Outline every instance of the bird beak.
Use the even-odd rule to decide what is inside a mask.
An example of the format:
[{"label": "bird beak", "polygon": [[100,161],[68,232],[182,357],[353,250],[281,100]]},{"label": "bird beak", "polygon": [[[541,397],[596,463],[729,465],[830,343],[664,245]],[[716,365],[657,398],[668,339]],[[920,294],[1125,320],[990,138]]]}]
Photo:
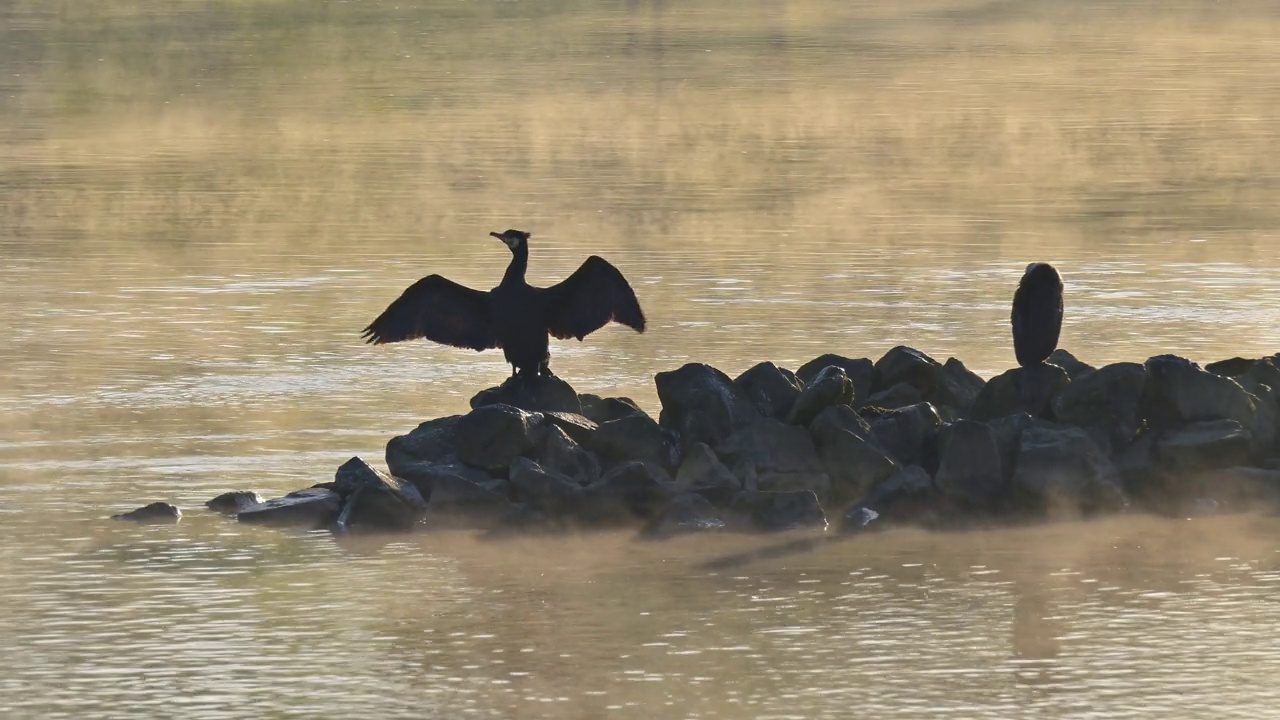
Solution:
[{"label": "bird beak", "polygon": [[500,233],[496,232],[490,232],[489,235],[495,238],[505,241],[503,236]]}]

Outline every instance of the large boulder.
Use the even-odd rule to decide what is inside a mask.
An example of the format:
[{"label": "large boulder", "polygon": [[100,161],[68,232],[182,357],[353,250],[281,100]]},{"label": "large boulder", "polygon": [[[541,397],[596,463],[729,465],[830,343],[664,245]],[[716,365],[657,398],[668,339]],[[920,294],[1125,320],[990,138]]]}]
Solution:
[{"label": "large boulder", "polygon": [[594,422],[600,424],[634,414],[648,415],[632,399],[624,397],[603,397],[592,394],[584,393],[579,395],[582,408],[582,415]]},{"label": "large boulder", "polygon": [[722,464],[712,449],[703,443],[693,443],[686,448],[675,478],[681,492],[695,493],[703,496],[717,506],[727,506],[742,488],[741,480]]},{"label": "large boulder", "polygon": [[456,430],[457,457],[466,464],[491,471],[500,470],[509,466],[516,457],[526,454],[535,447],[537,436],[536,432],[543,423],[542,415],[530,413],[510,405],[499,404],[478,407],[459,421]]},{"label": "large boulder", "polygon": [[1161,464],[1174,472],[1185,473],[1244,464],[1249,455],[1252,436],[1236,420],[1211,420],[1192,423],[1186,426],[1162,433],[1156,444],[1156,455]]},{"label": "large boulder", "polygon": [[940,491],[970,507],[992,509],[1005,490],[1005,480],[997,434],[991,426],[977,421],[961,420],[942,429],[938,436],[939,465],[934,481]]},{"label": "large boulder", "polygon": [[1114,444],[1123,445],[1131,441],[1142,427],[1141,404],[1147,375],[1142,365],[1135,363],[1116,363],[1079,376],[1059,391],[1052,401],[1053,414],[1059,422],[1072,425],[1100,428],[1108,434]]},{"label": "large boulder", "polygon": [[536,457],[541,466],[572,478],[583,486],[599,479],[602,470],[600,461],[595,454],[582,447],[560,428],[553,426],[547,429]]},{"label": "large boulder", "polygon": [[[805,428],[785,424],[775,420],[760,418],[754,423],[740,429],[715,448],[718,456],[744,480],[744,487],[750,490],[777,491],[805,489],[814,491],[824,497],[830,483],[825,468],[818,457],[813,438]],[[755,478],[755,487],[747,483],[750,478]]]},{"label": "large boulder", "polygon": [[951,514],[944,497],[934,486],[928,473],[922,467],[913,465],[901,468],[890,477],[876,485],[847,511],[844,518],[843,530],[854,531],[862,529],[873,521],[877,524],[897,524],[931,526],[940,524],[944,518]]},{"label": "large boulder", "polygon": [[871,360],[864,358],[849,358],[833,354],[824,354],[806,363],[796,371],[797,378],[806,385],[810,383],[824,369],[829,366],[837,366],[844,370],[854,387],[855,399],[859,401],[869,396],[875,383],[876,373],[875,365]]},{"label": "large boulder", "polygon": [[598,428],[598,424],[582,415],[572,413],[556,412],[545,412],[541,414],[547,426],[558,428],[579,444],[588,444]]},{"label": "large boulder", "polygon": [[751,529],[770,532],[809,528],[825,529],[827,525],[826,517],[817,495],[811,489],[773,492],[761,491],[744,491],[735,498],[732,509],[747,521]]},{"label": "large boulder", "polygon": [[338,529],[365,528],[390,529],[408,529],[421,520],[426,510],[426,502],[415,485],[407,481],[384,474],[371,467],[359,457],[353,457],[337,469],[332,489],[343,498],[344,506],[337,521]]},{"label": "large boulder", "polygon": [[712,503],[704,496],[694,493],[685,493],[674,498],[665,510],[652,520],[642,531],[642,537],[649,539],[665,539],[679,535],[702,532],[724,530],[726,524]]},{"label": "large boulder", "polygon": [[484,483],[478,482],[451,471],[451,467],[441,465],[430,475],[423,474],[413,481],[419,492],[428,501],[424,521],[433,527],[450,526],[470,526],[490,523],[506,516],[512,512],[512,505],[506,495],[507,482],[502,480],[491,480]]},{"label": "large boulder", "polygon": [[1073,382],[1078,379],[1083,377],[1093,371],[1094,367],[1081,361],[1065,349],[1059,348],[1053,351],[1048,358],[1047,363],[1063,368]]},{"label": "large boulder", "polygon": [[832,430],[841,430],[852,433],[864,438],[871,438],[871,425],[848,405],[836,405],[825,409],[815,417],[809,427],[816,440],[820,443],[823,435]]},{"label": "large boulder", "polygon": [[594,434],[588,447],[610,462],[615,463],[637,460],[656,464],[664,468],[675,468],[679,457],[679,444],[670,432],[645,415],[630,415],[601,424]]},{"label": "large boulder", "polygon": [[211,499],[205,503],[206,507],[216,512],[226,515],[237,515],[241,510],[253,505],[265,502],[265,498],[254,491],[241,490],[225,492]]},{"label": "large boulder", "polygon": [[886,450],[891,457],[903,465],[912,465],[921,464],[924,458],[924,450],[927,439],[944,423],[931,403],[926,402],[906,407],[864,416],[870,424],[873,435]]},{"label": "large boulder", "polygon": [[886,409],[896,409],[906,407],[924,402],[924,396],[913,386],[906,383],[898,383],[890,387],[883,389],[872,394],[864,400],[858,403],[859,408],[864,407]]},{"label": "large boulder", "polygon": [[337,518],[341,508],[341,496],[332,490],[321,488],[309,488],[242,509],[237,516],[238,521],[243,523],[265,525],[276,527],[292,527],[306,529],[316,529],[330,526]]},{"label": "large boulder", "polygon": [[976,400],[986,383],[981,377],[971,371],[959,360],[953,357],[948,359],[937,372],[937,384],[932,397],[925,398],[937,405],[949,407],[961,414],[966,413]]},{"label": "large boulder", "polygon": [[386,446],[385,458],[388,468],[393,475],[403,477],[402,468],[416,462],[434,462],[456,453],[456,437],[457,427],[462,416],[454,415],[425,421],[406,435],[393,437]]},{"label": "large boulder", "polygon": [[938,384],[938,376],[941,366],[937,361],[923,352],[904,346],[898,346],[891,349],[875,363],[876,379],[875,390],[883,390],[899,383],[905,383],[914,387],[921,393],[922,397],[929,398],[933,396]]},{"label": "large boulder", "polygon": [[517,457],[512,461],[508,474],[509,484],[516,501],[551,518],[562,520],[579,517],[586,506],[586,490],[570,477],[544,468],[534,461],[525,457]]},{"label": "large boulder", "polygon": [[110,518],[114,520],[135,522],[143,524],[169,524],[176,523],[183,517],[180,509],[170,503],[162,502],[154,502],[125,513],[116,514]]},{"label": "large boulder", "polygon": [[1056,365],[1041,364],[1036,366],[1011,369],[987,382],[974,402],[970,414],[972,419],[986,421],[1018,412],[1025,412],[1035,417],[1051,419],[1051,402],[1055,395],[1072,382],[1067,372]]},{"label": "large boulder", "polygon": [[1156,430],[1163,430],[1205,420],[1234,420],[1246,429],[1253,429],[1257,408],[1250,395],[1234,380],[1205,371],[1191,361],[1173,355],[1163,355],[1148,359],[1145,364],[1148,377],[1144,399],[1148,421]]},{"label": "large boulder", "polygon": [[715,446],[727,438],[737,430],[750,424],[760,416],[749,396],[724,373],[708,365],[689,363],[674,371],[658,373],[655,378],[656,390],[662,405],[660,422],[663,426],[677,430],[684,442],[702,442]]},{"label": "large boulder", "polygon": [[822,410],[835,405],[849,405],[854,399],[854,387],[844,370],[837,366],[832,365],[825,368],[806,385],[791,407],[786,419],[789,424],[808,426]]},{"label": "large boulder", "polygon": [[899,466],[871,436],[869,427],[846,406],[836,406],[823,411],[809,427],[818,448],[819,457],[831,481],[831,496],[834,502],[841,504],[863,496],[874,486],[892,476]]},{"label": "large boulder", "polygon": [[653,463],[630,461],[618,465],[605,473],[600,480],[585,489],[585,498],[588,503],[587,519],[595,524],[627,521],[633,519],[651,519],[663,512],[680,492],[677,486],[662,468]]},{"label": "large boulder", "polygon": [[1112,504],[1118,489],[1114,481],[1114,469],[1091,435],[1081,428],[1032,424],[1023,430],[1013,480],[1014,484],[1030,502],[1027,509],[1074,516]]},{"label": "large boulder", "polygon": [[795,375],[771,362],[762,362],[742,373],[734,382],[745,392],[761,415],[781,420],[785,418],[804,388],[804,384],[797,379]]},{"label": "large boulder", "polygon": [[471,399],[470,406],[474,409],[491,405],[506,405],[530,412],[561,412],[582,414],[582,406],[577,393],[568,383],[558,378],[549,376],[521,376],[510,377],[499,386],[481,391]]}]

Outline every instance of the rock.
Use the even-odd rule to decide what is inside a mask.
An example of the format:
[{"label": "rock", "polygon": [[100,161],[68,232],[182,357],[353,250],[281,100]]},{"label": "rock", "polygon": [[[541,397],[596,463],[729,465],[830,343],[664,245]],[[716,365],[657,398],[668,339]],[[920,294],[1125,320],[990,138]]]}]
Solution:
[{"label": "rock", "polygon": [[885,409],[896,409],[922,403],[924,399],[920,392],[913,386],[906,383],[898,383],[890,387],[873,394],[863,402],[859,403],[859,407],[869,407]]},{"label": "rock", "polygon": [[176,523],[183,517],[180,509],[173,505],[165,502],[155,502],[128,512],[111,516],[112,520],[128,521],[146,524],[169,524]]},{"label": "rock", "polygon": [[968,506],[990,509],[1006,489],[999,444],[995,430],[987,424],[969,420],[961,420],[940,430],[938,437],[939,466],[933,482],[940,491]]},{"label": "rock", "polygon": [[294,493],[243,509],[237,515],[238,522],[265,525],[276,527],[294,527],[306,529],[326,528],[338,518],[342,500],[337,492],[321,488],[309,488]]},{"label": "rock", "polygon": [[873,524],[880,516],[878,512],[870,508],[857,506],[850,509],[845,515],[841,529],[846,532],[857,532],[865,529]]},{"label": "rock", "polygon": [[938,524],[947,507],[940,492],[935,488],[928,474],[921,466],[902,467],[894,475],[878,484],[846,512],[843,527],[847,530],[860,528],[868,518],[867,510],[875,514],[876,523],[918,525],[929,526]]},{"label": "rock", "polygon": [[713,504],[721,507],[728,506],[732,500],[742,489],[741,481],[726,466],[721,463],[712,449],[703,443],[693,443],[686,449],[676,475],[676,482],[682,492],[699,494],[705,497]]},{"label": "rock", "polygon": [[428,476],[424,475],[414,480],[414,485],[427,501],[427,506],[424,521],[433,527],[483,524],[498,521],[512,512],[512,504],[506,496],[506,481],[492,480],[484,485],[449,471],[446,466],[439,466],[436,474]]},{"label": "rock", "polygon": [[1110,491],[1108,474],[1115,473],[1104,454],[1087,432],[1080,428],[1031,424],[1023,430],[1013,480],[1014,484],[1032,501],[1030,509],[1075,515],[1092,509]]},{"label": "rock", "polygon": [[[457,476],[479,485],[488,487],[503,484],[502,480],[496,478],[487,471],[465,464],[454,455],[448,455],[434,462],[416,461],[400,465],[398,473],[391,473],[396,477],[412,482],[419,487],[420,493],[422,492],[422,482],[429,482],[431,478],[443,473]],[[427,499],[427,494],[423,492],[423,497]]]},{"label": "rock", "polygon": [[799,381],[795,375],[769,362],[761,362],[743,373],[733,381],[745,392],[761,415],[781,420],[785,418],[804,388],[804,384]]},{"label": "rock", "polygon": [[538,376],[514,376],[504,381],[500,386],[483,390],[471,399],[470,405],[473,409],[493,405],[505,405],[521,409],[527,412],[559,412],[582,414],[582,406],[577,393],[568,383],[556,377]]},{"label": "rock", "polygon": [[937,372],[937,385],[932,397],[925,398],[937,406],[943,406],[952,408],[962,415],[973,405],[986,383],[981,377],[971,371],[959,360],[953,357],[947,360]]},{"label": "rock", "polygon": [[542,422],[541,415],[529,413],[512,406],[499,404],[482,406],[470,412],[459,421],[456,430],[457,456],[463,463],[487,470],[498,470],[508,467],[516,457],[526,454],[535,447],[535,431]]},{"label": "rock", "polygon": [[601,464],[596,455],[583,448],[558,427],[550,427],[542,441],[542,445],[537,457],[539,464],[548,469],[565,475],[575,480],[581,485],[586,485],[599,479],[601,475]]},{"label": "rock", "polygon": [[704,442],[714,447],[739,429],[751,423],[760,416],[747,394],[722,372],[707,365],[690,363],[674,371],[658,373],[655,378],[657,393],[662,404],[660,422],[663,426],[677,430],[684,442]]},{"label": "rock", "polygon": [[1208,364],[1204,368],[1207,372],[1226,377],[1236,378],[1247,374],[1253,367],[1255,360],[1237,357]]},{"label": "rock", "polygon": [[642,532],[642,536],[649,539],[664,539],[684,534],[723,530],[726,526],[713,505],[706,497],[695,493],[686,493],[676,497],[667,508],[647,525]]},{"label": "rock", "polygon": [[1058,421],[1069,425],[1096,427],[1105,431],[1115,445],[1125,445],[1135,437],[1142,426],[1141,403],[1147,376],[1144,367],[1136,363],[1116,363],[1079,376],[1059,391],[1052,401],[1053,414]]},{"label": "rock", "polygon": [[[860,418],[844,405],[826,409],[811,425],[811,432],[816,442],[819,457],[831,481],[831,496],[834,502],[841,504],[863,496],[874,486],[892,476],[898,469],[898,465],[876,441],[871,439],[870,430]],[[856,424],[849,416],[857,420]]]},{"label": "rock", "polygon": [[582,415],[586,417],[597,424],[601,424],[634,414],[638,414],[648,416],[632,399],[624,397],[601,397],[596,395],[583,393],[579,396],[582,407]]},{"label": "rock", "polygon": [[1156,442],[1156,455],[1160,463],[1167,468],[1177,472],[1190,472],[1243,464],[1249,456],[1251,436],[1236,420],[1212,420],[1193,423],[1184,427],[1163,433]]},{"label": "rock", "polygon": [[850,407],[845,405],[836,405],[823,410],[810,425],[810,432],[820,444],[824,434],[834,430],[841,430],[852,433],[866,439],[871,437],[871,425]]},{"label": "rock", "polygon": [[546,425],[557,428],[567,435],[578,444],[585,445],[589,443],[593,435],[598,428],[598,424],[582,415],[558,412],[542,412]]},{"label": "rock", "polygon": [[817,495],[810,489],[778,492],[744,491],[735,498],[733,510],[747,518],[752,528],[768,532],[810,528],[826,529],[827,521]]},{"label": "rock", "polygon": [[1066,371],[1056,365],[1042,364],[1026,368],[1014,368],[990,380],[983,388],[975,400],[970,413],[972,419],[986,421],[1021,411],[1036,417],[1050,419],[1051,413],[1051,402],[1055,395],[1071,382]]},{"label": "rock", "polygon": [[617,522],[635,518],[649,519],[655,517],[664,511],[678,493],[676,486],[663,469],[655,464],[637,461],[631,461],[620,464],[609,471],[596,483],[586,488],[586,496],[590,509],[586,516],[595,523]]},{"label": "rock", "polygon": [[456,428],[462,416],[454,415],[426,421],[406,435],[393,437],[387,444],[385,455],[387,467],[393,475],[404,476],[400,469],[415,462],[434,462],[456,452]]},{"label": "rock", "polygon": [[942,421],[933,406],[926,402],[898,409],[886,411],[868,419],[874,436],[893,459],[904,465],[920,464],[924,457],[924,449],[926,441],[931,434],[942,425]]},{"label": "rock", "polygon": [[860,400],[869,396],[872,392],[876,376],[876,369],[871,360],[864,358],[853,359],[833,354],[824,354],[807,363],[796,371],[797,378],[807,386],[822,370],[829,366],[837,366],[844,370],[854,387],[855,400]]},{"label": "rock", "polygon": [[1145,364],[1148,377],[1144,399],[1146,417],[1154,429],[1163,430],[1201,421],[1227,419],[1237,421],[1244,429],[1252,429],[1255,421],[1256,407],[1250,396],[1234,380],[1207,372],[1191,361],[1170,354],[1149,358]]},{"label": "rock", "polygon": [[635,460],[653,463],[666,468],[675,468],[679,457],[679,449],[676,441],[668,431],[646,416],[633,415],[602,423],[594,435],[589,447],[608,461],[615,463]]},{"label": "rock", "polygon": [[831,406],[851,403],[854,399],[854,386],[842,368],[833,365],[825,368],[816,375],[812,382],[807,384],[796,399],[785,421],[790,424],[808,426],[821,411]]},{"label": "rock", "polygon": [[1200,497],[1210,497],[1225,511],[1242,512],[1263,509],[1275,510],[1280,507],[1280,472],[1270,469],[1237,466],[1217,470],[1203,477],[1200,483]]},{"label": "rock", "polygon": [[234,515],[249,506],[265,502],[262,496],[253,491],[242,490],[223,493],[205,503],[206,507],[210,509],[225,515]]},{"label": "rock", "polygon": [[547,470],[528,458],[518,456],[512,462],[509,472],[509,483],[517,501],[532,509],[555,518],[578,517],[586,505],[586,491],[573,479],[558,473]]},{"label": "rock", "polygon": [[899,383],[905,383],[914,387],[919,391],[922,397],[932,397],[938,384],[938,376],[941,366],[938,362],[923,352],[904,346],[898,346],[891,349],[875,363],[877,381],[872,391],[881,391]]},{"label": "rock", "polygon": [[1053,365],[1060,367],[1066,371],[1069,377],[1073,382],[1078,379],[1094,371],[1094,367],[1079,360],[1065,349],[1059,348],[1054,350],[1047,359],[1047,363]]},{"label": "rock", "polygon": [[716,448],[717,455],[738,474],[741,468],[741,473],[756,477],[757,486],[753,487],[744,482],[745,488],[766,491],[776,491],[806,489],[825,495],[831,483],[818,456],[814,441],[807,429],[760,417],[756,422],[737,431]]},{"label": "rock", "polygon": [[421,520],[426,512],[427,504],[414,484],[379,472],[357,457],[353,457],[337,469],[333,490],[344,498],[344,505],[337,522],[338,529],[370,528],[385,529],[408,529]]}]

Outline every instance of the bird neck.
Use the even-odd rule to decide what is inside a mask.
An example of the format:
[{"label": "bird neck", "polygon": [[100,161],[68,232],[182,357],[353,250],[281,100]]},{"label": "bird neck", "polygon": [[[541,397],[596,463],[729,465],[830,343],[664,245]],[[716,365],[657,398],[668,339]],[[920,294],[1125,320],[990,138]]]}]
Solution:
[{"label": "bird neck", "polygon": [[514,282],[524,282],[528,259],[528,249],[527,244],[522,243],[516,248],[512,249],[513,257],[505,273],[503,279],[503,284]]}]

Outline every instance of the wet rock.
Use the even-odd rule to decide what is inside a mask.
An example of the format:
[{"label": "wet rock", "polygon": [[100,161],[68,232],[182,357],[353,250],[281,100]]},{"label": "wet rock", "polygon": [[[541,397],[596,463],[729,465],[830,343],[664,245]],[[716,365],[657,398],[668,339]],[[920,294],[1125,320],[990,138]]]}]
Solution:
[{"label": "wet rock", "polygon": [[1193,423],[1184,427],[1162,433],[1156,443],[1156,456],[1162,465],[1177,472],[1192,472],[1206,469],[1243,464],[1249,456],[1251,436],[1236,420],[1212,420]]},{"label": "wet rock", "polygon": [[986,383],[981,377],[971,371],[959,360],[953,357],[948,359],[937,372],[937,385],[932,396],[926,399],[938,406],[950,407],[963,414],[973,405]]},{"label": "wet rock", "polygon": [[502,480],[496,478],[487,471],[473,467],[462,462],[454,455],[448,455],[434,462],[422,461],[416,461],[403,464],[398,468],[399,472],[392,472],[393,476],[412,482],[419,487],[421,493],[421,484],[418,480],[426,480],[441,473],[456,475],[479,485],[485,486],[495,483],[501,484]]},{"label": "wet rock", "polygon": [[636,460],[653,463],[664,468],[674,468],[680,455],[678,445],[670,432],[646,416],[632,415],[601,424],[591,440],[590,449],[598,453],[606,460],[613,463]]},{"label": "wet rock", "polygon": [[938,362],[923,352],[904,346],[898,346],[891,349],[875,363],[876,375],[875,391],[886,389],[898,383],[905,383],[914,387],[919,391],[922,397],[932,397],[938,385],[938,376],[941,366]]},{"label": "wet rock", "polygon": [[470,405],[473,409],[493,405],[505,405],[531,412],[559,412],[582,414],[582,406],[577,393],[567,382],[555,377],[525,376],[513,376],[497,387],[483,390],[471,399]]},{"label": "wet rock", "polygon": [[1000,450],[995,430],[987,424],[969,420],[961,420],[940,430],[938,437],[939,466],[934,481],[939,490],[969,506],[990,508],[1006,489]]},{"label": "wet rock", "polygon": [[635,414],[648,416],[632,399],[624,397],[602,397],[592,394],[583,393],[579,396],[582,407],[582,415],[598,424]]},{"label": "wet rock", "polygon": [[516,500],[529,508],[553,517],[574,517],[580,515],[585,507],[586,490],[570,477],[546,469],[526,457],[518,457],[513,460],[509,470],[509,483]]},{"label": "wet rock", "polygon": [[898,465],[875,440],[870,439],[869,427],[845,406],[837,406],[824,411],[812,424],[811,431],[816,443],[819,457],[831,481],[831,496],[834,502],[840,504],[863,496],[874,486],[892,476],[898,470]]},{"label": "wet rock", "polygon": [[793,404],[785,421],[790,424],[808,426],[821,411],[831,406],[851,403],[854,399],[854,386],[843,369],[835,365],[824,368],[804,388]]},{"label": "wet rock", "polygon": [[453,415],[423,422],[417,428],[405,435],[393,437],[386,446],[385,458],[388,468],[393,475],[404,476],[400,469],[417,462],[434,462],[456,453],[456,438],[457,426],[463,416]]},{"label": "wet rock", "polygon": [[424,521],[432,527],[465,526],[489,524],[506,517],[512,510],[512,505],[506,494],[506,481],[494,480],[481,484],[441,467],[433,476],[421,476],[413,482],[427,502],[427,506]]},{"label": "wet rock", "polygon": [[913,465],[920,464],[924,457],[924,449],[927,438],[943,424],[935,409],[930,403],[920,403],[911,406],[879,413],[873,417],[866,417],[871,427],[873,435],[886,450],[891,457],[903,465]]},{"label": "wet rock", "polygon": [[341,497],[334,491],[321,488],[308,488],[243,509],[237,514],[238,522],[279,527],[291,527],[305,529],[315,529],[327,527],[337,519],[341,508]]},{"label": "wet rock", "polygon": [[253,491],[242,490],[223,493],[205,503],[206,507],[210,509],[225,515],[234,515],[249,506],[265,502],[265,498]]},{"label": "wet rock", "polygon": [[986,421],[1021,411],[1040,418],[1051,419],[1051,402],[1054,396],[1071,382],[1066,371],[1056,365],[1042,364],[1026,368],[1014,368],[992,379],[985,385],[973,404],[970,414],[972,419]]},{"label": "wet rock", "polygon": [[807,363],[796,371],[797,378],[806,385],[812,382],[822,370],[829,366],[837,366],[844,370],[847,376],[853,384],[855,400],[859,401],[871,395],[876,376],[875,364],[871,360],[864,358],[858,358],[854,359],[832,354],[824,354]]},{"label": "wet rock", "polygon": [[1065,370],[1072,381],[1082,377],[1094,371],[1094,367],[1079,360],[1065,349],[1059,348],[1054,350],[1047,360],[1048,364],[1054,365],[1060,367]]},{"label": "wet rock", "polygon": [[1023,429],[1013,481],[1031,502],[1030,509],[1073,515],[1094,509],[1098,502],[1113,489],[1109,477],[1115,471],[1089,433],[1080,428],[1033,424]]},{"label": "wet rock", "polygon": [[859,407],[871,407],[885,409],[896,409],[906,407],[920,403],[924,401],[923,396],[915,387],[906,383],[898,383],[888,388],[874,393],[863,402],[859,403]]},{"label": "wet rock", "polygon": [[894,475],[878,484],[846,512],[843,526],[846,530],[857,529],[868,518],[867,510],[876,514],[876,523],[930,526],[940,524],[940,518],[945,514],[943,497],[933,484],[927,472],[922,467],[913,465],[900,468]]},{"label": "wet rock", "polygon": [[516,457],[526,454],[534,448],[537,437],[535,431],[542,422],[542,417],[509,405],[482,405],[459,420],[456,431],[457,456],[463,463],[491,471],[508,467]]},{"label": "wet rock", "polygon": [[682,492],[700,494],[717,506],[727,506],[742,488],[741,480],[721,463],[712,449],[703,443],[693,443],[686,449],[676,475],[676,482]]},{"label": "wet rock", "polygon": [[755,478],[756,487],[744,483],[745,488],[766,491],[776,491],[806,489],[825,495],[831,484],[824,466],[818,457],[813,438],[805,428],[785,424],[775,420],[760,418],[756,422],[739,430],[716,447],[717,455],[743,479],[743,475]]},{"label": "wet rock", "polygon": [[726,524],[710,501],[701,495],[694,493],[686,493],[676,497],[667,508],[647,525],[642,532],[642,536],[651,539],[664,539],[684,534],[723,530]]},{"label": "wet rock", "polygon": [[1082,375],[1061,389],[1052,401],[1053,414],[1059,422],[1080,426],[1098,427],[1104,430],[1116,445],[1126,444],[1135,437],[1142,425],[1141,403],[1147,377],[1145,369],[1137,363],[1115,363]]},{"label": "wet rock", "polygon": [[552,412],[543,412],[542,416],[547,426],[557,428],[566,434],[576,442],[583,445],[589,443],[594,433],[598,428],[598,424],[581,415],[572,413]]},{"label": "wet rock", "polygon": [[873,525],[880,517],[879,513],[871,508],[861,506],[857,506],[852,508],[845,514],[841,528],[845,532],[859,532]]},{"label": "wet rock", "polygon": [[652,463],[632,461],[620,464],[609,471],[596,483],[586,488],[586,498],[589,503],[589,520],[598,523],[616,522],[636,518],[648,519],[655,517],[665,510],[679,493],[676,485],[662,468]]},{"label": "wet rock", "polygon": [[125,513],[113,515],[111,519],[115,520],[135,522],[145,524],[169,524],[176,523],[183,517],[180,509],[173,505],[165,502],[154,502],[147,505]]},{"label": "wet rock", "polygon": [[674,371],[658,373],[655,378],[657,392],[662,405],[660,422],[663,426],[677,430],[684,442],[704,442],[714,447],[738,429],[751,423],[760,416],[747,394],[722,372],[707,365],[690,363]]},{"label": "wet rock", "polygon": [[1207,372],[1191,361],[1171,355],[1163,355],[1148,359],[1145,365],[1148,376],[1144,398],[1146,417],[1154,429],[1161,430],[1178,427],[1199,421],[1227,419],[1237,421],[1244,429],[1252,429],[1255,421],[1256,408],[1252,399],[1235,380]]},{"label": "wet rock", "polygon": [[753,529],[769,532],[809,528],[826,528],[827,521],[817,495],[810,489],[778,492],[744,491],[735,498],[732,510],[746,518]]},{"label": "wet rock", "polygon": [[344,500],[344,505],[337,522],[338,529],[370,528],[383,529],[408,529],[422,519],[426,510],[426,502],[414,484],[379,472],[357,457],[353,457],[337,469],[333,488]]},{"label": "wet rock", "polygon": [[833,430],[842,430],[866,438],[871,438],[871,427],[869,423],[850,407],[845,405],[837,405],[825,409],[816,417],[810,425],[810,433],[820,442],[824,434]]},{"label": "wet rock", "polygon": [[548,469],[569,476],[582,485],[586,485],[599,479],[602,471],[600,462],[596,455],[583,448],[558,427],[550,427],[543,439],[537,457],[539,464]]},{"label": "wet rock", "polygon": [[745,392],[761,415],[781,420],[785,418],[804,388],[804,384],[799,381],[794,374],[778,367],[771,362],[761,362],[743,373],[733,381]]}]

